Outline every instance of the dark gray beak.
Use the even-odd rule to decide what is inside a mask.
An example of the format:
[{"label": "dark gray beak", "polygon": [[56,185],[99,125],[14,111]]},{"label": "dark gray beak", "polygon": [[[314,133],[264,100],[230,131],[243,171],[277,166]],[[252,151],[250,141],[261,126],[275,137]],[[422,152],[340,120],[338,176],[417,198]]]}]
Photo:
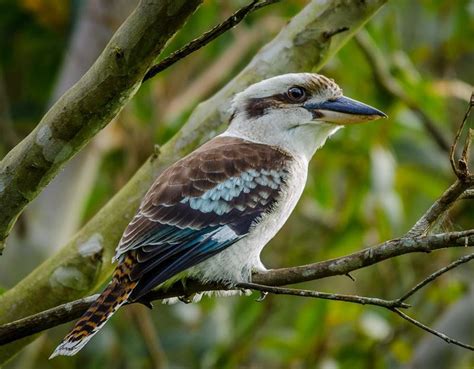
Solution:
[{"label": "dark gray beak", "polygon": [[360,102],[344,96],[342,96],[333,100],[329,100],[322,102],[313,102],[309,101],[304,104],[303,107],[312,112],[314,117],[315,117],[319,120],[331,123],[343,125],[358,123],[365,121],[374,120],[387,117],[387,115],[379,110]]}]

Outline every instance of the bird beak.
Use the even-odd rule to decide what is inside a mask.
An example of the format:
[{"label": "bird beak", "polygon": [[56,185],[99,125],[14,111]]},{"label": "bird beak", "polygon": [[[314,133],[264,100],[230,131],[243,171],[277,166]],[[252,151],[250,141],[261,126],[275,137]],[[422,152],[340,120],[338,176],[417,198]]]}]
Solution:
[{"label": "bird beak", "polygon": [[353,124],[387,117],[386,114],[368,105],[344,96],[342,96],[335,99],[322,102],[313,102],[309,101],[304,104],[303,107],[312,112],[314,118],[321,121],[341,125]]}]

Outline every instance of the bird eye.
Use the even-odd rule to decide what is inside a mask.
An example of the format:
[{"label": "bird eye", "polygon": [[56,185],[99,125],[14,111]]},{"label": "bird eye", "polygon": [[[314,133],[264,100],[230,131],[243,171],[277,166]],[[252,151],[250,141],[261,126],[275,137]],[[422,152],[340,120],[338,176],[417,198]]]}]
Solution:
[{"label": "bird eye", "polygon": [[288,89],[287,94],[290,99],[295,102],[302,102],[306,97],[306,92],[303,88],[295,86]]}]

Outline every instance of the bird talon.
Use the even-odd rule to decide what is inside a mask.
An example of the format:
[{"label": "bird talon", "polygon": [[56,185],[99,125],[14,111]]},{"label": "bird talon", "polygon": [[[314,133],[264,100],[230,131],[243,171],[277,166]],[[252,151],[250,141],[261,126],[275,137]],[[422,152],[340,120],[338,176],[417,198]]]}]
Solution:
[{"label": "bird talon", "polygon": [[193,301],[192,297],[194,294],[192,295],[188,295],[178,296],[178,299],[182,302],[186,304],[192,303]]},{"label": "bird talon", "polygon": [[267,297],[268,293],[269,292],[261,291],[260,292],[260,296],[254,301],[259,302],[261,302]]}]

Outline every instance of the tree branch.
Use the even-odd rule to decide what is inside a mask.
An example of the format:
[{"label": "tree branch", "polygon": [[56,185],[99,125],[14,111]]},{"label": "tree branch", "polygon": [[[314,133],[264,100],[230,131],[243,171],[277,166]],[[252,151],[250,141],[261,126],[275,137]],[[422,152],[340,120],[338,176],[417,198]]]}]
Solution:
[{"label": "tree branch", "polygon": [[202,0],[192,0],[181,2],[152,0],[154,1],[142,1],[114,35],[103,52],[88,72],[53,105],[38,125],[23,141],[10,151],[0,163],[0,241],[0,254],[4,247],[6,239],[18,216],[30,201],[32,201],[68,160],[76,153],[101,129],[110,121],[136,92],[145,74],[168,40],[194,11]]},{"label": "tree branch", "polygon": [[408,232],[406,236],[414,237],[426,234],[429,230],[444,213],[449,210],[454,203],[470,186],[471,184],[458,180],[446,190],[440,198],[436,200],[426,212],[415,224]]},{"label": "tree branch", "polygon": [[454,339],[440,332],[425,325],[401,311],[397,308],[395,308],[391,310],[393,311],[405,320],[418,327],[442,339],[448,343],[456,345],[472,351],[474,351],[474,346],[469,345]]},{"label": "tree branch", "polygon": [[[378,298],[351,295],[327,293],[309,290],[269,286],[253,283],[239,283],[236,287],[280,295],[287,295],[313,298],[347,302],[364,305],[372,305],[391,309],[394,308],[408,308],[411,306],[398,300],[386,300]],[[262,299],[258,301],[264,300]]]},{"label": "tree branch", "polygon": [[435,272],[431,274],[399,298],[398,301],[402,302],[405,301],[415,293],[422,288],[445,273],[463,264],[468,262],[474,258],[474,253],[472,254],[466,255],[449,264],[448,266],[442,268]]},{"label": "tree branch", "polygon": [[253,277],[253,281],[260,284],[271,285],[281,285],[297,283],[339,275],[344,275],[351,272],[377,263],[397,256],[417,252],[423,252],[428,253],[439,249],[451,247],[470,247],[474,246],[474,229],[466,231],[454,232],[423,236],[413,238],[408,236],[387,241],[373,247],[367,248],[349,255],[329,260],[306,265],[293,267],[270,270],[265,273],[257,274]]},{"label": "tree branch", "polygon": [[407,234],[409,236],[418,236],[426,233],[430,228],[440,217],[444,213],[453,205],[456,200],[465,193],[468,189],[474,185],[474,174],[470,173],[469,168],[470,144],[472,137],[471,129],[469,129],[460,159],[456,162],[455,156],[457,147],[463,130],[469,117],[474,104],[474,92],[471,96],[470,102],[462,122],[459,127],[449,151],[449,158],[454,174],[459,178],[428,210],[414,225]]},{"label": "tree branch", "polygon": [[450,149],[450,154],[449,156],[451,165],[454,172],[460,181],[467,183],[469,185],[474,185],[474,174],[470,174],[469,166],[470,146],[472,138],[472,130],[473,129],[469,128],[460,159],[456,162],[455,155],[456,157],[456,150],[459,145],[460,138],[469,117],[474,106],[474,91],[471,96],[468,108],[464,116],[463,120],[456,133],[454,142]]},{"label": "tree branch", "polygon": [[[413,239],[405,238],[391,240],[350,255],[322,262],[290,268],[275,269],[253,275],[253,283],[242,283],[234,287],[230,287],[224,284],[202,284],[195,280],[187,280],[185,284],[178,282],[167,289],[151,291],[138,302],[150,307],[152,301],[181,296],[191,296],[197,293],[220,290],[231,290],[237,287],[277,294],[284,294],[341,301],[379,306],[393,310],[398,307],[405,308],[410,306],[403,303],[412,293],[404,295],[396,300],[387,300],[359,296],[325,293],[314,291],[283,288],[276,287],[287,284],[293,284],[338,275],[344,275],[348,273],[396,256],[416,252],[428,252],[447,247],[461,247],[474,246],[474,230],[425,236]],[[99,295],[89,297],[70,302],[25,318],[0,326],[0,346],[20,339],[75,319],[81,316]],[[429,277],[429,281],[461,264],[473,259],[473,254],[461,259]],[[413,292],[417,291],[423,286],[416,285]]]},{"label": "tree branch", "polygon": [[[271,76],[289,72],[299,72],[319,69],[331,57],[387,0],[367,0],[363,3],[340,0],[333,0],[322,2],[314,0],[289,22],[275,38],[257,53],[247,67],[212,98],[200,104],[191,115],[187,123],[173,138],[160,148],[160,153],[151,157],[120,192],[115,195],[62,249],[32,272],[13,288],[0,295],[0,324],[11,322],[86,295],[95,289],[108,278],[114,267],[110,262],[117,244],[126,226],[135,213],[142,198],[156,176],[166,167],[194,149],[204,141],[217,134],[228,121],[230,103],[233,96],[250,84]],[[0,347],[0,365],[33,339],[29,337],[11,344]],[[341,33],[331,38],[324,37],[324,33],[343,28],[348,27],[349,31]],[[14,303],[17,307],[11,310]]]},{"label": "tree branch", "polygon": [[143,82],[148,80],[190,54],[200,49],[227,31],[234,27],[244,19],[248,15],[257,10],[280,1],[282,0],[253,0],[251,3],[241,8],[235,12],[225,20],[200,36],[187,44],[150,68],[143,78]]}]

